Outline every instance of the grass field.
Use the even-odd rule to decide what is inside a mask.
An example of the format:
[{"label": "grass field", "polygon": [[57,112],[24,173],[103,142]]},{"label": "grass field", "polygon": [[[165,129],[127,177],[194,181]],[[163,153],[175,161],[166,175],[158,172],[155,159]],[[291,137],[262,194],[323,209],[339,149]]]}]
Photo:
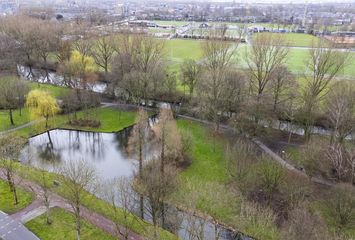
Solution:
[{"label": "grass field", "polygon": [[11,123],[9,119],[9,111],[5,110],[0,110],[0,131],[2,131],[10,129],[24,124],[30,121],[30,118],[29,113],[27,108],[21,110],[21,114],[20,115],[20,110],[14,110],[13,113],[13,117],[15,125],[11,125]]},{"label": "grass field", "polygon": [[262,35],[263,36],[268,35],[272,34],[271,35],[276,37],[280,36],[285,40],[285,44],[290,46],[301,47],[308,47],[312,46],[312,43],[316,44],[319,39],[318,37],[309,34],[291,33],[257,33],[252,36],[254,37],[258,35]]},{"label": "grass field", "polygon": [[167,58],[173,62],[181,63],[182,62],[186,59],[192,59],[197,60],[201,58],[202,58],[201,40],[193,40],[173,39],[171,40],[166,40],[166,54]]},{"label": "grass field", "polygon": [[8,214],[12,214],[24,208],[30,204],[32,204],[31,203],[33,199],[32,194],[23,190],[23,189],[18,187],[17,190],[18,197],[19,203],[16,205],[14,205],[13,196],[9,189],[9,187],[7,183],[2,180],[0,180],[0,210]]},{"label": "grass field", "polygon": [[[113,132],[118,131],[133,124],[135,117],[136,113],[132,111],[120,111],[116,109],[112,108],[95,108],[87,111],[88,114],[95,119],[100,120],[101,124],[99,128],[85,127],[75,127],[68,125],[68,119],[69,115],[58,115],[49,120],[49,126],[51,129],[56,128],[63,128],[85,130],[89,131],[106,132]],[[37,134],[46,131],[43,121],[36,124],[16,131],[17,134],[26,138]],[[82,118],[86,114],[83,110],[77,113],[77,118]]]},{"label": "grass field", "polygon": [[63,97],[71,91],[71,89],[66,87],[55,86],[50,84],[39,84],[34,82],[30,82],[29,85],[31,90],[35,89],[39,89],[43,91],[47,91],[53,96],[59,99],[63,98]]},{"label": "grass field", "polygon": [[159,25],[177,26],[182,26],[187,24],[191,22],[185,21],[167,21],[157,20],[152,21]]},{"label": "grass field", "polygon": [[[59,240],[76,239],[75,224],[75,220],[74,216],[70,213],[58,208],[53,208],[55,209],[51,209],[51,217],[52,221],[53,221],[51,225],[46,224],[46,218],[44,214],[26,223],[26,227],[27,227],[42,240]],[[81,240],[99,240],[104,239],[111,240],[118,239],[85,221],[82,221],[82,227]]]}]

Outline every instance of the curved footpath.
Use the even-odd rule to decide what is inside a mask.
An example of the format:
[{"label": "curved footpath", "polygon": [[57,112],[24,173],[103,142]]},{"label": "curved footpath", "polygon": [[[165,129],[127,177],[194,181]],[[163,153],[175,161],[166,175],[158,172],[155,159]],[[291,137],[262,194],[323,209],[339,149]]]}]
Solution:
[{"label": "curved footpath", "polygon": [[[35,200],[28,206],[20,211],[10,216],[23,223],[25,223],[45,213],[46,209],[43,203],[43,192],[40,186],[30,181],[22,179],[15,177],[15,181],[19,183],[17,184],[28,191],[33,192],[35,196]],[[117,232],[115,223],[111,220],[102,215],[90,210],[82,205],[80,208],[82,218],[93,225],[114,236],[119,236],[123,238],[121,234]],[[69,212],[73,213],[73,210],[66,200],[62,197],[50,191],[50,208],[56,207],[61,208]],[[144,238],[135,233],[131,232],[130,231],[128,239],[133,240],[143,240]],[[6,176],[0,168],[0,179],[6,180]],[[122,232],[124,232],[124,228],[122,227]]]}]

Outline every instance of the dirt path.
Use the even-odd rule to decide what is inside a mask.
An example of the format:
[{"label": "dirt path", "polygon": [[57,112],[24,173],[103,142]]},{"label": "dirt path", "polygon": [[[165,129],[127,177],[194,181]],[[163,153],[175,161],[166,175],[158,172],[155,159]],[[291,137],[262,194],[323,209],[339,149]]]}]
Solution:
[{"label": "dirt path", "polygon": [[[34,193],[35,199],[30,205],[18,212],[12,215],[13,218],[22,222],[25,223],[43,214],[46,210],[43,204],[43,192],[40,186],[30,181],[21,179],[21,180],[16,176],[16,182],[18,182],[18,186],[20,186],[29,191]],[[115,223],[111,220],[102,215],[92,211],[85,207],[81,205],[81,214],[82,218],[93,225],[114,236],[118,236]],[[73,209],[64,198],[56,194],[51,192],[50,197],[51,208],[56,207],[64,209],[69,212],[73,213]],[[129,232],[129,240],[143,240],[144,238],[135,233]],[[6,180],[4,173],[0,169],[0,179]],[[120,232],[124,232],[123,226]],[[123,240],[123,236],[121,236]]]}]

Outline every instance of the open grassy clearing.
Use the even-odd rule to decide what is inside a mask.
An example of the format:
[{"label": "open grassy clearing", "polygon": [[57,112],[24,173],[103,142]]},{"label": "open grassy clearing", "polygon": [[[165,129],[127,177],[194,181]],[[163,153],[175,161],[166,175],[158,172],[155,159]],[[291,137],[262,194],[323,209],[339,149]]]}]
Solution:
[{"label": "open grassy clearing", "polygon": [[18,126],[28,123],[30,120],[29,112],[27,108],[20,110],[19,109],[13,111],[13,115],[14,123],[16,125],[11,125],[10,119],[9,116],[9,111],[7,110],[0,110],[0,131],[2,131],[17,127]]},{"label": "open grassy clearing", "polygon": [[19,187],[17,189],[18,199],[19,203],[16,205],[14,205],[13,195],[10,191],[8,184],[4,181],[0,179],[0,210],[8,214],[12,214],[24,208],[29,205],[33,201],[33,197],[32,194],[26,191]]},{"label": "open grassy clearing", "polygon": [[164,40],[166,45],[166,55],[169,60],[180,63],[184,61],[186,59],[193,59],[197,60],[201,58],[202,58],[201,40],[181,39],[174,39],[170,40]]},{"label": "open grassy clearing", "polygon": [[315,36],[309,34],[293,33],[270,33],[266,32],[264,33],[257,33],[252,36],[254,37],[258,35],[264,36],[269,35],[271,35],[277,37],[281,36],[285,41],[285,44],[290,46],[299,47],[309,47],[313,45],[311,44],[317,44],[317,43],[319,40],[319,38]]},{"label": "open grassy clearing", "polygon": [[[76,233],[74,229],[75,224],[75,220],[74,216],[70,213],[62,209],[58,208],[53,208],[55,209],[51,209],[51,220],[53,221],[51,225],[46,224],[46,218],[44,214],[32,220],[25,224],[33,233],[43,240],[59,240],[76,239]],[[81,239],[86,240],[99,240],[103,239],[111,240],[118,239],[110,234],[104,232],[96,227],[85,221],[82,221],[82,226]]]},{"label": "open grassy clearing", "polygon": [[72,89],[71,89],[67,87],[62,87],[49,84],[39,84],[34,82],[30,82],[29,85],[31,90],[38,89],[42,90],[43,91],[47,91],[53,96],[60,99],[62,98],[69,93]]},{"label": "open grassy clearing", "polygon": [[191,22],[187,21],[168,21],[158,20],[154,20],[152,21],[159,25],[175,26],[182,26],[187,24]]}]

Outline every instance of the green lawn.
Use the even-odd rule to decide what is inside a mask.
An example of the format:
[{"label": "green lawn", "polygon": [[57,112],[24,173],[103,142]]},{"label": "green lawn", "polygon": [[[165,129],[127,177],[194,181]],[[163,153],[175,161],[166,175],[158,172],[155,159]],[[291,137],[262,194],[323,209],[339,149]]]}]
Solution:
[{"label": "green lawn", "polygon": [[185,21],[167,21],[157,20],[152,21],[159,25],[177,26],[182,26],[187,24],[191,22]]},{"label": "green lawn", "polygon": [[30,82],[29,85],[31,90],[35,89],[39,89],[44,91],[48,91],[51,95],[57,98],[62,98],[70,92],[71,90],[70,88],[57,86],[49,84],[39,84],[34,82]]},{"label": "green lawn", "polygon": [[197,60],[201,58],[202,58],[201,40],[181,39],[172,39],[170,40],[165,40],[166,54],[167,58],[172,61],[175,62],[181,63],[182,62],[186,59],[193,59]]},{"label": "green lawn", "polygon": [[[75,222],[74,216],[70,213],[62,209],[58,208],[53,208],[55,209],[51,209],[51,217],[53,221],[51,225],[46,224],[46,219],[45,215],[41,215],[41,216],[34,219],[25,224],[28,228],[42,240],[59,240],[76,239]],[[104,239],[111,240],[118,239],[85,221],[82,221],[82,227],[81,240],[100,240]]]},{"label": "green lawn", "polygon": [[24,208],[29,205],[33,201],[33,197],[32,194],[18,187],[17,190],[18,197],[19,203],[16,205],[14,205],[13,196],[14,195],[10,192],[8,184],[4,181],[0,179],[0,210],[8,214],[12,214]]},{"label": "green lawn", "polygon": [[20,115],[20,110],[17,110],[13,111],[13,117],[15,125],[11,125],[9,118],[9,111],[1,110],[0,111],[0,123],[1,121],[0,127],[0,131],[2,131],[10,129],[24,124],[29,122],[30,120],[28,109],[23,109]]},{"label": "green lawn", "polygon": [[[88,110],[89,115],[94,118],[100,120],[101,126],[97,128],[87,127],[73,127],[68,124],[68,115],[60,115],[56,116],[49,121],[49,126],[51,129],[58,128],[63,128],[85,130],[89,131],[104,132],[115,132],[120,130],[133,124],[135,118],[136,112],[132,111],[126,111],[118,110],[114,108],[96,108]],[[18,134],[26,138],[37,134],[46,131],[43,121],[36,124],[16,131]],[[78,118],[84,117],[86,113],[83,111],[77,113]]]},{"label": "green lawn", "polygon": [[301,47],[307,47],[312,46],[312,43],[316,44],[319,39],[318,37],[309,34],[293,33],[257,33],[252,36],[254,37],[258,35],[268,35],[272,34],[274,36],[282,36],[284,39],[286,44],[290,46]]}]

